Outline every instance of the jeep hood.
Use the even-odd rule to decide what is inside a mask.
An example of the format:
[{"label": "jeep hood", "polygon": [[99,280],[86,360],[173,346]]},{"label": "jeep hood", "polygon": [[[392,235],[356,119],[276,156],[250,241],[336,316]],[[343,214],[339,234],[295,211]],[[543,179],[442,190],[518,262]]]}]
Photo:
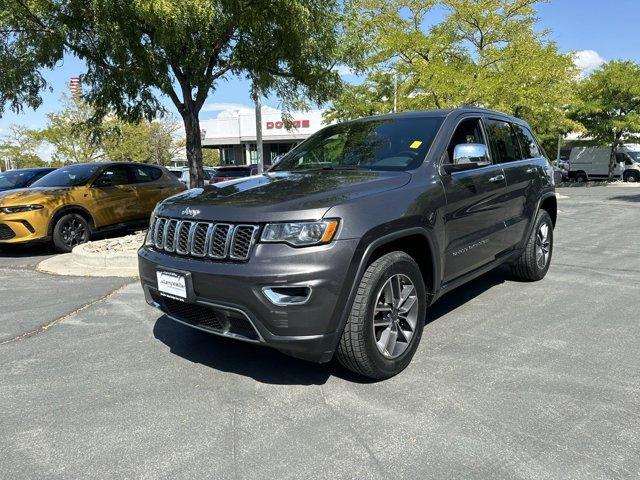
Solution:
[{"label": "jeep hood", "polygon": [[42,187],[38,188],[27,188],[0,192],[0,206],[9,206],[35,204],[43,202],[48,197],[52,197],[61,196],[69,192],[70,187]]},{"label": "jeep hood", "polygon": [[188,207],[196,219],[236,222],[255,222],[320,219],[332,207],[348,201],[402,187],[410,181],[411,175],[406,172],[385,172],[362,170],[320,170],[301,172],[277,172],[225,182],[202,188],[193,189],[170,198],[161,203],[158,210],[159,215],[175,217],[186,217],[182,212]]}]

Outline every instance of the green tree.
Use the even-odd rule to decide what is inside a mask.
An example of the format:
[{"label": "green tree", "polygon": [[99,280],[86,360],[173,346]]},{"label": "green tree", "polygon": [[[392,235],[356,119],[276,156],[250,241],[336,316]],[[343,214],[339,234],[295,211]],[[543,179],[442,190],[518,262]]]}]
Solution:
[{"label": "green tree", "polygon": [[0,144],[0,171],[15,168],[24,168],[45,166],[46,164],[42,159],[37,152],[41,144],[39,137],[36,131],[20,126],[12,126],[10,132]]},{"label": "green tree", "polygon": [[220,165],[220,159],[219,150],[217,149],[203,148],[203,162],[205,166],[215,167]]},{"label": "green tree", "polygon": [[179,130],[178,124],[171,118],[165,118],[152,121],[143,120],[136,122],[124,122],[117,119],[111,119],[107,120],[111,134],[102,142],[102,148],[106,159],[114,161],[131,161],[149,163],[160,165],[168,165],[181,149],[177,134]]},{"label": "green tree", "polygon": [[203,177],[199,114],[205,101],[221,79],[230,74],[250,76],[263,91],[279,93],[285,102],[293,104],[303,96],[317,102],[324,102],[339,86],[339,77],[333,69],[339,50],[337,38],[340,3],[336,0],[182,0],[177,2],[140,0],[0,0],[0,68],[0,103],[19,111],[25,106],[36,107],[41,103],[40,92],[47,86],[40,70],[53,67],[68,53],[86,61],[87,71],[81,79],[89,89],[84,97],[96,107],[99,115],[111,113],[130,121],[155,118],[162,109],[158,94],[169,96],[185,125],[187,158],[191,169],[191,184],[202,185]]},{"label": "green tree", "polygon": [[572,111],[572,117],[585,127],[585,135],[591,138],[598,143],[611,145],[611,153],[609,167],[609,179],[613,178],[616,161],[616,153],[619,146],[625,141],[638,141],[640,137],[640,65],[630,61],[610,61],[581,82],[578,89],[579,102]]},{"label": "green tree", "polygon": [[64,110],[47,114],[48,121],[46,127],[36,133],[41,142],[49,145],[52,151],[52,160],[62,165],[70,163],[87,163],[105,159],[105,154],[102,144],[119,135],[116,126],[111,122],[106,122],[95,118],[95,110],[89,105],[81,101],[64,98]]},{"label": "green tree", "polygon": [[[536,32],[534,28],[536,19],[534,7],[538,0],[432,0],[350,0],[348,12],[354,26],[347,34],[349,43],[363,47],[361,65],[367,74],[364,83],[346,88],[329,113],[329,119],[348,119],[364,114],[389,112],[395,110],[412,110],[436,108],[452,108],[467,104],[497,109],[526,119],[546,144],[554,142],[558,134],[573,130],[576,126],[566,115],[566,105],[572,101],[577,72],[570,55],[560,54],[545,32]],[[446,14],[440,23],[430,23],[436,7],[444,7]]]}]

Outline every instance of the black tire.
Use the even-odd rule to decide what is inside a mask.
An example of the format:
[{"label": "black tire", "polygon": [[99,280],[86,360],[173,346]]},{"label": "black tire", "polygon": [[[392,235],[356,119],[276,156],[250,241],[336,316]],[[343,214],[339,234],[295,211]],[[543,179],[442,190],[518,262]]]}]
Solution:
[{"label": "black tire", "polygon": [[[534,226],[524,249],[519,257],[511,266],[511,270],[514,276],[523,281],[537,281],[543,279],[547,273],[551,262],[553,250],[553,223],[549,214],[546,210],[540,210],[537,215],[535,221]],[[546,224],[548,235],[548,245],[546,249],[548,256],[545,257],[544,266],[541,266],[540,257],[541,230]]]},{"label": "black tire", "polygon": [[[345,367],[359,374],[375,379],[385,379],[398,374],[408,366],[419,344],[423,329],[426,312],[426,291],[424,281],[419,267],[413,258],[404,252],[396,251],[387,254],[374,261],[366,270],[361,280],[344,330],[336,352],[337,359]],[[403,344],[404,351],[395,358],[387,358],[379,349],[376,342],[376,331],[374,325],[374,317],[377,303],[382,290],[394,278],[403,278],[412,283],[415,290],[415,298],[411,299],[418,304],[411,308],[411,315],[416,323],[410,341],[398,341],[398,345]],[[389,317],[395,315],[398,322],[405,321],[399,317],[401,309],[395,307],[388,313]],[[400,291],[409,285],[400,285]],[[396,334],[399,339],[408,337]],[[405,326],[410,326],[405,322]],[[399,323],[395,326],[399,328]]]},{"label": "black tire", "polygon": [[640,173],[635,171],[634,171],[627,173],[624,177],[624,181],[626,182],[635,183],[640,182]]},{"label": "black tire", "polygon": [[81,215],[74,213],[64,215],[56,221],[53,231],[53,242],[56,250],[62,253],[69,253],[76,246],[89,241],[90,237],[90,226],[86,219]]},{"label": "black tire", "polygon": [[584,172],[578,172],[575,176],[575,182],[580,183],[585,183],[588,181],[588,177],[586,173]]}]

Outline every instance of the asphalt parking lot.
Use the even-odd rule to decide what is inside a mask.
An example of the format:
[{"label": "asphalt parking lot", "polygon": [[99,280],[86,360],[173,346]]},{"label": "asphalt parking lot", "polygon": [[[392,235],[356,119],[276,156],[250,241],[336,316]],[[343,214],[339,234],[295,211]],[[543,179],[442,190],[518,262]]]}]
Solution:
[{"label": "asphalt parking lot", "polygon": [[423,340],[411,366],[402,374],[384,382],[368,383],[334,365],[320,366],[289,358],[267,349],[223,339],[176,324],[145,304],[138,284],[127,279],[59,277],[34,272],[35,264],[52,253],[43,248],[0,250],[0,477],[10,479],[54,478],[381,479],[409,478],[602,479],[639,477],[640,468],[640,187],[561,188],[560,211],[552,267],[546,279],[537,283],[517,283],[506,270],[495,271],[447,295],[429,311]]}]

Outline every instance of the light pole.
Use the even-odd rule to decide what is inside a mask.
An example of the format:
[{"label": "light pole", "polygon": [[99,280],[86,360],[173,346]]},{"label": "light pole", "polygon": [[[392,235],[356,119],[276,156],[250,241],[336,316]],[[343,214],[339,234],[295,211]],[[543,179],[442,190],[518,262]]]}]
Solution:
[{"label": "light pole", "polygon": [[252,94],[255,106],[256,126],[256,146],[257,154],[258,174],[262,174],[264,169],[263,150],[262,125],[261,104],[261,91],[259,87],[254,84],[252,90]]}]

